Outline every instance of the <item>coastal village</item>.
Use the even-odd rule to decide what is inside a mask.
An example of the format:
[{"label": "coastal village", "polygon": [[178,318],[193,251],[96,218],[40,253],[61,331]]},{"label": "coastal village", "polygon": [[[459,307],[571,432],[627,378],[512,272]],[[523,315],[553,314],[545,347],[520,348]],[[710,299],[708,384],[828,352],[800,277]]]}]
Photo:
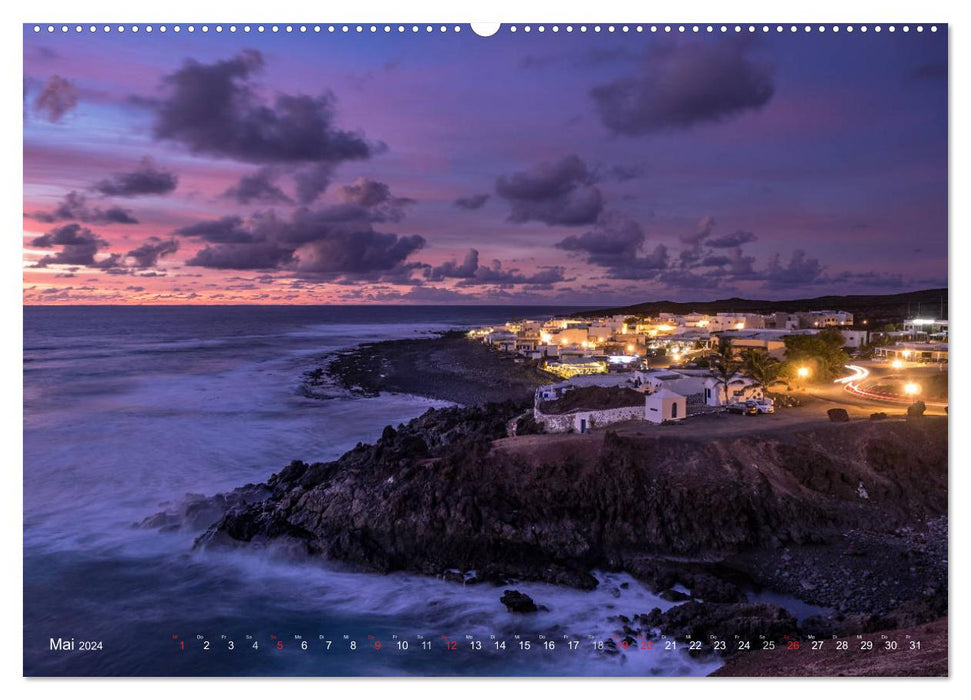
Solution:
[{"label": "coastal village", "polygon": [[833,309],[762,314],[733,312],[673,314],[664,312],[652,317],[629,315],[555,317],[543,320],[521,319],[469,331],[469,336],[522,363],[531,363],[561,380],[536,388],[532,416],[544,432],[585,432],[614,423],[637,420],[669,425],[700,414],[725,412],[753,416],[775,413],[775,409],[798,404],[798,390],[814,385],[852,391],[861,400],[875,405],[895,403],[910,405],[930,396],[932,390],[893,375],[873,391],[866,389],[872,366],[875,377],[910,368],[921,371],[934,366],[946,385],[948,320],[916,318],[874,329],[850,312]]}]

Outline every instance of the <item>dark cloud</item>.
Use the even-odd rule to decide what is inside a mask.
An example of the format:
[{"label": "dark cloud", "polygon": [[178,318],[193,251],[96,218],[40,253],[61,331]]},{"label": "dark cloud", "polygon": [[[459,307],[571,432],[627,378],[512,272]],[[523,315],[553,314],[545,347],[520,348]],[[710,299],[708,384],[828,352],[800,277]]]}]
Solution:
[{"label": "dark cloud", "polygon": [[460,281],[457,286],[462,287],[481,285],[497,285],[501,286],[520,285],[528,285],[534,287],[546,287],[565,280],[563,267],[553,266],[544,267],[533,273],[522,273],[516,268],[504,269],[500,260],[493,260],[489,266],[480,265],[472,277]]},{"label": "dark cloud", "polygon": [[208,243],[224,244],[251,243],[257,242],[255,235],[247,228],[242,218],[235,216],[229,216],[215,220],[200,222],[178,229],[174,233],[180,236],[198,238]]},{"label": "dark cloud", "polygon": [[654,42],[647,51],[638,73],[595,88],[591,92],[603,123],[614,133],[633,136],[673,129],[681,129],[704,123],[719,122],[749,110],[761,108],[773,97],[774,91],[772,67],[752,56],[754,41],[746,37],[727,39],[684,40],[675,42]]},{"label": "dark cloud", "polygon": [[574,154],[558,161],[541,163],[528,170],[497,178],[496,193],[510,203],[509,221],[519,223],[538,221],[551,225],[581,225],[594,223],[604,207],[600,189],[594,185],[594,178],[583,161]]},{"label": "dark cloud", "polygon": [[454,200],[454,205],[459,208],[469,210],[476,210],[482,208],[490,198],[490,194],[477,194],[466,197],[460,197]]},{"label": "dark cloud", "polygon": [[237,216],[199,223],[176,230],[174,235],[200,239],[209,244],[188,261],[188,265],[225,269],[284,269],[300,275],[333,279],[340,277],[363,277],[396,273],[410,255],[424,246],[425,238],[416,235],[404,236],[374,230],[373,223],[383,221],[386,213],[381,211],[381,205],[372,208],[346,203],[317,210],[299,209],[288,219],[281,218],[272,212],[259,212],[245,220]]},{"label": "dark cloud", "polygon": [[277,268],[291,263],[293,256],[293,250],[281,246],[271,241],[263,241],[246,244],[222,244],[215,246],[207,246],[186,262],[186,265],[204,267],[214,269],[232,269],[236,270],[253,269],[268,269]]},{"label": "dark cloud", "polygon": [[257,203],[262,204],[285,204],[293,202],[276,183],[277,172],[272,168],[261,168],[253,173],[243,176],[238,183],[226,191],[223,196],[245,205]]},{"label": "dark cloud", "polygon": [[690,245],[696,245],[710,236],[715,225],[715,220],[710,216],[704,216],[698,223],[694,231],[689,233],[683,233],[679,235],[681,241]]},{"label": "dark cloud", "polygon": [[176,188],[178,179],[175,174],[156,168],[150,158],[143,158],[135,171],[124,173],[116,173],[109,178],[103,180],[94,185],[93,189],[102,194],[108,196],[133,197],[143,195],[160,195],[170,193]]},{"label": "dark cloud", "polygon": [[488,266],[479,263],[479,252],[475,249],[470,249],[461,263],[450,261],[434,267],[426,266],[424,273],[426,278],[431,281],[441,281],[445,279],[460,279],[457,286],[464,287],[482,285],[493,285],[502,286],[517,285],[548,286],[565,280],[563,267],[554,266],[544,267],[533,273],[523,273],[515,268],[504,268],[501,261],[493,260]]},{"label": "dark cloud", "polygon": [[457,278],[462,279],[471,278],[475,273],[479,266],[479,252],[475,249],[470,249],[461,263],[454,261],[448,261],[438,266],[427,268],[425,274],[427,278],[434,281],[438,281],[448,278]]},{"label": "dark cloud", "polygon": [[59,221],[73,220],[93,224],[135,224],[139,221],[131,214],[130,210],[114,206],[103,209],[89,206],[85,195],[71,190],[53,211],[34,212],[26,216],[40,222],[51,223]]},{"label": "dark cloud", "polygon": [[88,228],[75,222],[57,227],[46,233],[33,239],[30,245],[39,248],[61,247],[61,251],[38,260],[37,267],[46,267],[52,264],[79,266],[100,269],[109,274],[118,275],[131,274],[132,269],[142,269],[155,266],[159,258],[178,251],[178,242],[174,240],[162,240],[156,237],[149,238],[147,242],[123,255],[114,252],[99,261],[95,256],[103,249],[108,247],[108,243]]},{"label": "dark cloud", "polygon": [[46,82],[43,88],[34,99],[33,107],[35,111],[44,115],[49,122],[54,123],[60,122],[65,114],[76,107],[78,103],[78,91],[71,82],[57,75],[53,75]]},{"label": "dark cloud", "polygon": [[684,249],[679,252],[679,260],[681,268],[688,268],[696,266],[701,259],[702,259],[703,251],[700,245],[695,245],[691,247]]},{"label": "dark cloud", "polygon": [[774,254],[769,260],[768,265],[763,277],[766,287],[776,288],[800,287],[820,283],[823,279],[824,268],[816,258],[809,258],[804,250],[794,250],[787,266],[782,264],[779,254]]},{"label": "dark cloud", "polygon": [[329,186],[333,178],[335,163],[325,162],[304,167],[296,171],[294,178],[296,186],[297,198],[301,204],[309,204],[316,200]]},{"label": "dark cloud", "polygon": [[580,235],[571,235],[557,243],[555,247],[582,254],[587,262],[607,269],[610,276],[619,279],[650,279],[669,266],[669,252],[666,246],[659,244],[649,254],[640,254],[647,236],[638,222],[616,212],[606,212],[592,229]]},{"label": "dark cloud", "polygon": [[713,248],[726,248],[737,247],[747,243],[756,241],[758,238],[754,233],[742,230],[738,230],[733,233],[711,239],[706,241],[706,245]]},{"label": "dark cloud", "polygon": [[731,258],[726,255],[708,255],[699,261],[699,266],[707,267],[714,266],[721,266],[729,264]]},{"label": "dark cloud", "polygon": [[624,264],[625,260],[636,257],[644,243],[646,236],[641,226],[636,221],[612,212],[605,215],[593,229],[582,234],[568,236],[555,245],[561,249],[584,254],[588,262],[605,267],[615,267]]},{"label": "dark cloud", "polygon": [[365,208],[374,207],[394,199],[387,184],[366,178],[360,177],[355,182],[341,187],[342,200]]},{"label": "dark cloud", "polygon": [[334,95],[327,93],[318,96],[278,94],[271,103],[262,99],[253,85],[254,78],[264,67],[263,55],[257,50],[244,50],[232,58],[207,64],[188,59],[181,68],[163,79],[167,95],[155,103],[156,119],[153,132],[157,138],[183,143],[191,152],[262,164],[312,165],[324,163],[332,166],[345,161],[366,159],[372,155],[373,148],[360,133],[338,129],[334,123]]},{"label": "dark cloud", "polygon": [[739,247],[731,248],[725,255],[715,257],[724,258],[724,260],[718,263],[721,268],[722,273],[734,280],[750,280],[759,278],[759,273],[754,269],[755,259],[753,256],[745,255]]},{"label": "dark cloud", "polygon": [[61,247],[60,251],[44,257],[37,263],[35,267],[46,267],[53,264],[94,267],[100,267],[116,264],[118,255],[109,256],[108,261],[97,261],[94,256],[109,244],[87,228],[77,223],[70,223],[53,229],[46,233],[36,237],[31,242],[31,246],[41,248]]},{"label": "dark cloud", "polygon": [[320,237],[301,247],[297,253],[298,259],[296,269],[299,273],[329,277],[337,275],[361,275],[392,272],[404,262],[407,257],[425,245],[425,238],[416,235],[401,236],[373,231],[334,231]]},{"label": "dark cloud", "polygon": [[657,244],[654,249],[645,255],[632,258],[617,266],[612,267],[609,271],[612,276],[618,279],[629,279],[633,280],[648,279],[654,279],[663,271],[669,268],[669,250],[662,244]]},{"label": "dark cloud", "polygon": [[148,268],[156,266],[159,258],[175,253],[179,247],[178,241],[172,239],[166,240],[162,240],[152,236],[149,241],[135,249],[128,252],[125,257],[126,261],[131,261],[131,266],[139,268]]},{"label": "dark cloud", "polygon": [[399,221],[404,215],[404,208],[415,203],[413,199],[393,196],[388,185],[382,182],[359,176],[352,184],[341,186],[341,195],[344,202],[361,207],[370,211],[372,219],[376,221]]}]

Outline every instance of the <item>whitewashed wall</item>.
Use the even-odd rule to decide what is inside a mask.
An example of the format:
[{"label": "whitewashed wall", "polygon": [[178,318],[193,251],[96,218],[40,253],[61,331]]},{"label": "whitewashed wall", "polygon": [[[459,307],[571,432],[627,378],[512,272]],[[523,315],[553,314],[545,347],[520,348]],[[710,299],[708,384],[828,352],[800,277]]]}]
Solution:
[{"label": "whitewashed wall", "polygon": [[645,416],[645,406],[632,406],[619,408],[590,411],[580,410],[565,414],[545,414],[534,408],[534,417],[537,423],[543,425],[545,430],[550,433],[574,431],[580,432],[581,420],[586,419],[588,430],[619,422],[630,420],[643,420]]}]

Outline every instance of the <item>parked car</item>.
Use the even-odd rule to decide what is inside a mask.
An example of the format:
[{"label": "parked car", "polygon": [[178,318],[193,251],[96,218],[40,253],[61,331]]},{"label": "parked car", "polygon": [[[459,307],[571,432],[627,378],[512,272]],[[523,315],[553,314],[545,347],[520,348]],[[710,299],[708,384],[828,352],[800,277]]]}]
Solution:
[{"label": "parked car", "polygon": [[727,412],[735,414],[750,415],[758,415],[759,412],[757,406],[749,404],[754,404],[754,402],[740,402],[727,405]]},{"label": "parked car", "polygon": [[754,400],[750,402],[755,404],[758,413],[765,414],[770,414],[774,413],[774,403],[772,399],[768,398],[762,398]]}]

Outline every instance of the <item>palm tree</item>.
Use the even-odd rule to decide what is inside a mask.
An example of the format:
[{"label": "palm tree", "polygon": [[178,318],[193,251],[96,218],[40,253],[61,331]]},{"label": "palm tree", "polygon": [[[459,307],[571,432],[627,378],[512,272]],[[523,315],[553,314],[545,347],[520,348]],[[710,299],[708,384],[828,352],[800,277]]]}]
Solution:
[{"label": "palm tree", "polygon": [[783,363],[764,352],[754,349],[749,349],[743,355],[743,362],[745,370],[761,389],[764,396],[768,387],[779,380],[782,371]]},{"label": "palm tree", "polygon": [[709,366],[711,374],[718,384],[722,385],[725,399],[725,405],[729,404],[729,386],[742,364],[736,359],[731,348],[730,342],[723,341],[719,343],[718,349],[709,356]]}]

